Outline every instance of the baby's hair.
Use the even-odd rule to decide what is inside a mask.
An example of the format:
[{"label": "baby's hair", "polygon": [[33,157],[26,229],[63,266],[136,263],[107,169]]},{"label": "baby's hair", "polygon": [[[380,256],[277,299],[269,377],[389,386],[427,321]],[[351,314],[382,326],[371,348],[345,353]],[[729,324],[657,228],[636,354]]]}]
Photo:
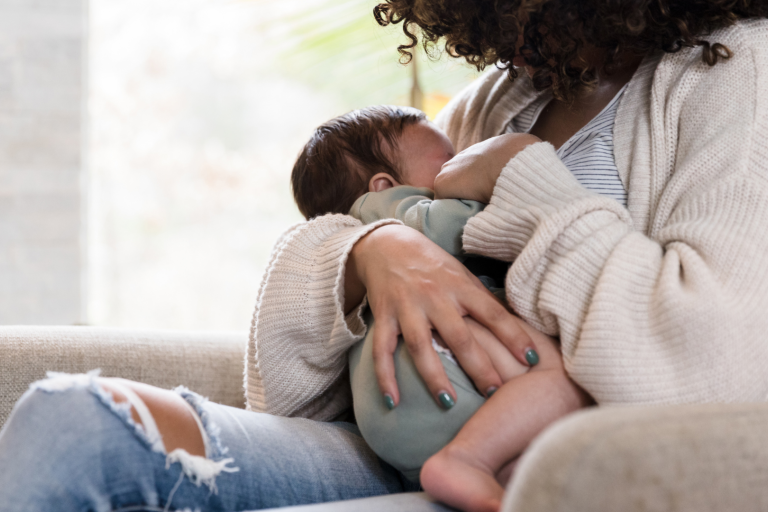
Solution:
[{"label": "baby's hair", "polygon": [[353,111],[333,119],[318,127],[300,154],[293,168],[291,180],[294,197],[300,211],[308,219],[328,213],[347,213],[356,199],[368,191],[368,183],[371,177],[380,172],[388,173],[397,181],[402,182],[399,161],[394,157],[398,141],[405,127],[427,120],[425,114],[419,110],[407,107],[385,106],[374,106]]}]

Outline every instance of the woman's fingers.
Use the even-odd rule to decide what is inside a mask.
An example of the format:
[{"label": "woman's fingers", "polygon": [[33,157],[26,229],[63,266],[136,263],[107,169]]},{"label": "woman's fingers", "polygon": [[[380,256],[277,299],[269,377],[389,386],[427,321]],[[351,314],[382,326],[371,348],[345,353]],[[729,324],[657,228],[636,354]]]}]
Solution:
[{"label": "woman's fingers", "polygon": [[399,331],[397,321],[391,316],[381,315],[376,322],[373,334],[373,357],[376,376],[386,407],[393,409],[399,402],[399,390],[397,384],[393,356],[398,343]]},{"label": "woman's fingers", "polygon": [[[491,331],[470,317],[464,317],[465,323],[477,342],[487,353],[494,367],[498,373],[503,383],[528,372],[530,367],[519,362]],[[543,360],[547,359],[541,344],[537,342],[537,348]]]},{"label": "woman's fingers", "polygon": [[539,361],[539,356],[532,338],[521,326],[522,321],[510,313],[489,294],[481,291],[476,300],[469,300],[464,306],[471,317],[492,331],[514,356],[518,361],[529,366],[535,366]]},{"label": "woman's fingers", "polygon": [[460,363],[462,368],[473,381],[475,385],[484,395],[488,396],[501,386],[503,382],[487,352],[477,341],[469,329],[463,317],[456,312],[452,315],[444,315],[436,328],[445,343],[451,350]]},{"label": "woman's fingers", "polygon": [[396,381],[393,355],[397,346],[397,334],[403,333],[409,351],[419,372],[438,403],[447,407],[457,398],[440,359],[432,346],[432,328],[436,329],[483,394],[501,384],[501,379],[485,350],[474,339],[462,320],[464,316],[470,315],[493,332],[522,364],[534,364],[536,352],[530,337],[519,327],[518,322],[458,261],[417,231],[403,226],[381,226],[358,241],[352,251],[357,265],[355,274],[367,291],[368,299],[376,321],[373,340],[376,374],[385,404],[393,408],[400,399]]},{"label": "woman's fingers", "polygon": [[455,404],[457,395],[450,381],[447,376],[441,360],[434,348],[432,342],[432,330],[430,324],[424,316],[410,314],[401,316],[401,329],[406,347],[417,369],[438,405],[446,409],[452,408]]}]

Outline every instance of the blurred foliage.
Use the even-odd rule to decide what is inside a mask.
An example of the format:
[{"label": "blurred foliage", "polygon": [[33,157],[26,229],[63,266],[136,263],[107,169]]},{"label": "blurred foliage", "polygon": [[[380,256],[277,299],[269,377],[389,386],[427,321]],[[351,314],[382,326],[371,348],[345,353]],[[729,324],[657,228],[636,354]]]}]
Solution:
[{"label": "blurred foliage", "polygon": [[[377,0],[320,0],[309,3],[305,0],[281,0],[280,12],[262,20],[257,29],[270,34],[270,50],[279,56],[278,63],[281,72],[313,87],[335,95],[350,109],[381,103],[409,104],[413,85],[413,64],[401,65],[397,46],[407,41],[401,25],[381,27],[376,23],[372,13]],[[424,95],[423,107],[431,117],[454,95],[477,76],[477,72],[462,61],[438,53],[430,58],[420,46],[413,50],[418,61],[418,83]],[[252,2],[267,2],[276,0],[242,0]]]}]

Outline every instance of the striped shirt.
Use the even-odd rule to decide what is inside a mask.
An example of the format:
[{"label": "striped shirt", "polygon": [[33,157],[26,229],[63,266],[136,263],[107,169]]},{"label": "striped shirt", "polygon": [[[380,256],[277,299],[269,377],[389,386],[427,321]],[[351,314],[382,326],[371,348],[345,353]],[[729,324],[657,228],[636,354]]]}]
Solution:
[{"label": "striped shirt", "polygon": [[[620,98],[626,88],[626,84],[601,112],[575,134],[557,150],[557,154],[564,164],[584,187],[594,192],[614,199],[624,206],[627,206],[627,192],[620,178],[613,151],[613,126]],[[535,101],[513,118],[507,126],[505,133],[528,133],[549,101],[549,96],[544,96],[541,101]]]}]

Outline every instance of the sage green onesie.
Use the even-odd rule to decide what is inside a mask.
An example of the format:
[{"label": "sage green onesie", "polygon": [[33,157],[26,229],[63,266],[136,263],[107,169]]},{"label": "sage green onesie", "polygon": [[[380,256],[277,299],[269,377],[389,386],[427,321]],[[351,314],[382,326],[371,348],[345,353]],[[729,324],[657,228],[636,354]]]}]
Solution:
[{"label": "sage green onesie", "polygon": [[465,225],[469,219],[484,209],[485,205],[476,201],[452,199],[434,200],[434,193],[431,189],[406,186],[398,186],[379,192],[369,192],[358,198],[352,206],[349,214],[367,224],[384,219],[394,218],[400,220],[406,225],[422,233],[450,254],[463,261],[467,254],[463,252],[461,238]]},{"label": "sage green onesie", "polygon": [[[359,428],[365,440],[377,455],[402,472],[412,481],[418,481],[420,469],[427,459],[452,440],[464,424],[485,401],[463,370],[445,354],[439,354],[447,374],[457,394],[455,405],[449,411],[438,406],[418,372],[401,338],[394,355],[396,377],[400,394],[400,403],[392,411],[386,407],[375,376],[372,353],[372,337],[375,321],[368,310],[364,316],[368,328],[365,338],[350,349],[349,355],[350,375],[355,416]],[[468,266],[492,292],[503,295],[503,289],[495,287],[497,281],[472,268],[470,263],[478,258],[469,257],[462,249],[461,238],[466,222],[486,206],[474,201],[453,199],[435,200],[431,189],[400,186],[380,192],[367,193],[353,204],[349,214],[367,224],[386,218],[397,218],[406,225],[419,231]],[[500,262],[483,259],[477,269],[492,267]],[[505,272],[507,264],[501,264],[501,269]]]}]

